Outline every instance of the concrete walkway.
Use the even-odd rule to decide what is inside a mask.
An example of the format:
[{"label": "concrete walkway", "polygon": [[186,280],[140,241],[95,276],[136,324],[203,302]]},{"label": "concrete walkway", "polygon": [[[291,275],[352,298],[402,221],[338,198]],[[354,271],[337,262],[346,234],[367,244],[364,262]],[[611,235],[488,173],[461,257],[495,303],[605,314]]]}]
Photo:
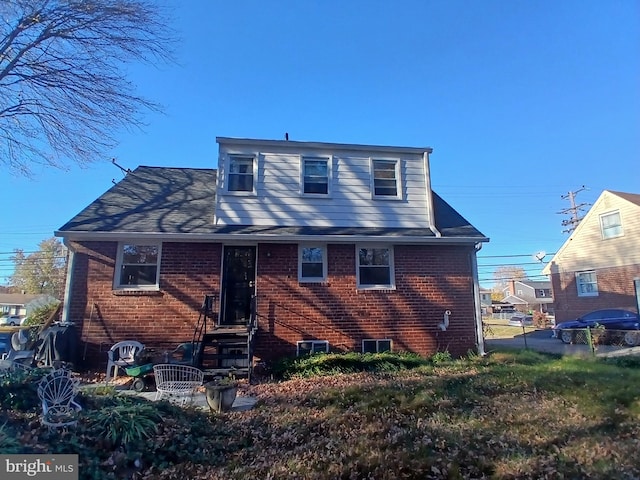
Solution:
[{"label": "concrete walkway", "polygon": [[[245,411],[254,407],[257,401],[257,398],[248,396],[242,396],[238,395],[234,401],[231,411]],[[133,395],[142,397],[150,401],[156,401],[156,391],[151,391],[137,392],[128,388],[128,384],[115,389],[120,393],[126,395]],[[204,392],[197,392],[193,397],[193,401],[189,405],[199,409],[208,410],[210,409],[207,403]]]}]

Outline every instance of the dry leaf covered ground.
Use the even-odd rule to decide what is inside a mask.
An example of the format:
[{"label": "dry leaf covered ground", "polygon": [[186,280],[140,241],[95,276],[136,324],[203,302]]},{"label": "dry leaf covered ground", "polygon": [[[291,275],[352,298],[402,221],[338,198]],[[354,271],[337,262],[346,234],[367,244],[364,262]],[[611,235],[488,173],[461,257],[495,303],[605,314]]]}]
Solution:
[{"label": "dry leaf covered ground", "polygon": [[472,358],[422,366],[416,369],[392,372],[365,372],[301,378],[243,386],[241,393],[258,397],[257,407],[249,411],[213,415],[164,405],[155,405],[163,419],[150,439],[124,447],[91,437],[93,430],[82,425],[54,439],[31,419],[10,415],[9,424],[33,432],[20,438],[34,450],[69,452],[81,447],[81,478],[208,479],[553,479],[563,478],[618,479],[640,479],[640,363],[628,359],[625,364],[579,359],[549,357],[538,354],[504,352],[484,358]]}]

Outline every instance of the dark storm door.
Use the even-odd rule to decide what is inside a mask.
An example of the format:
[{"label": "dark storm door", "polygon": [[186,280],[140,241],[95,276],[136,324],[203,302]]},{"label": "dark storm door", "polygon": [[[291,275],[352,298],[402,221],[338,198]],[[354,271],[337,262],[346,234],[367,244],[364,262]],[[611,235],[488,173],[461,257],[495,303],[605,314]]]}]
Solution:
[{"label": "dark storm door", "polygon": [[222,283],[222,300],[220,320],[221,325],[246,325],[250,317],[251,311],[251,300],[255,290],[255,280],[256,270],[255,266],[256,252],[256,246],[224,246],[224,253]]}]

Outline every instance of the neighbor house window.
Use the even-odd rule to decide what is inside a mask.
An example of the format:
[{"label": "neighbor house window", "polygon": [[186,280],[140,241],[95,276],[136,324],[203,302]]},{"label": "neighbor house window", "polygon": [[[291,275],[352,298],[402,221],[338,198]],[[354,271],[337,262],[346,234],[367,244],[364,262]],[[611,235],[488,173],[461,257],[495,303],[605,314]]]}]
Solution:
[{"label": "neighbor house window", "polygon": [[387,160],[371,159],[372,185],[373,198],[397,199],[401,198],[400,163],[398,160]]},{"label": "neighbor house window", "polygon": [[159,276],[160,254],[160,244],[146,243],[119,243],[115,283],[115,288],[155,289],[158,288]]},{"label": "neighbor house window", "polygon": [[297,356],[307,355],[308,354],[325,353],[329,353],[329,345],[328,341],[324,340],[308,340],[304,341],[297,341]]},{"label": "neighbor house window", "polygon": [[578,296],[597,296],[598,292],[597,279],[595,271],[587,271],[583,272],[576,272],[576,279]]},{"label": "neighbor house window", "polygon": [[622,236],[623,232],[620,214],[618,211],[606,214],[600,215],[601,228],[602,234],[603,239],[613,238],[615,237]]},{"label": "neighbor house window", "polygon": [[310,195],[328,195],[330,192],[329,188],[331,175],[330,158],[302,157],[301,164],[301,173],[302,193]]},{"label": "neighbor house window", "polygon": [[362,341],[362,353],[379,353],[383,352],[392,351],[392,340],[388,339],[366,339]]},{"label": "neighbor house window", "polygon": [[370,247],[356,246],[357,258],[357,287],[363,289],[384,289],[395,288],[395,283],[393,267],[393,249],[390,247]]},{"label": "neighbor house window", "polygon": [[254,158],[250,156],[230,156],[228,164],[227,185],[227,192],[254,192]]},{"label": "neighbor house window", "polygon": [[327,274],[327,263],[326,246],[322,245],[300,245],[299,248],[298,262],[299,282],[317,282],[326,280]]}]

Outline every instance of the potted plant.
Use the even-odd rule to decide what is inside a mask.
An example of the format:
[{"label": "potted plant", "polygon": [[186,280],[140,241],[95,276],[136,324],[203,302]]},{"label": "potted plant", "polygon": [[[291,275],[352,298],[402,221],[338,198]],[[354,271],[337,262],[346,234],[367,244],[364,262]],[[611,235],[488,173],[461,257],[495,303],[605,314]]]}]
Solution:
[{"label": "potted plant", "polygon": [[219,413],[230,410],[236,398],[238,385],[234,375],[231,373],[226,377],[216,377],[211,381],[204,384],[205,392],[207,403],[212,411]]}]

